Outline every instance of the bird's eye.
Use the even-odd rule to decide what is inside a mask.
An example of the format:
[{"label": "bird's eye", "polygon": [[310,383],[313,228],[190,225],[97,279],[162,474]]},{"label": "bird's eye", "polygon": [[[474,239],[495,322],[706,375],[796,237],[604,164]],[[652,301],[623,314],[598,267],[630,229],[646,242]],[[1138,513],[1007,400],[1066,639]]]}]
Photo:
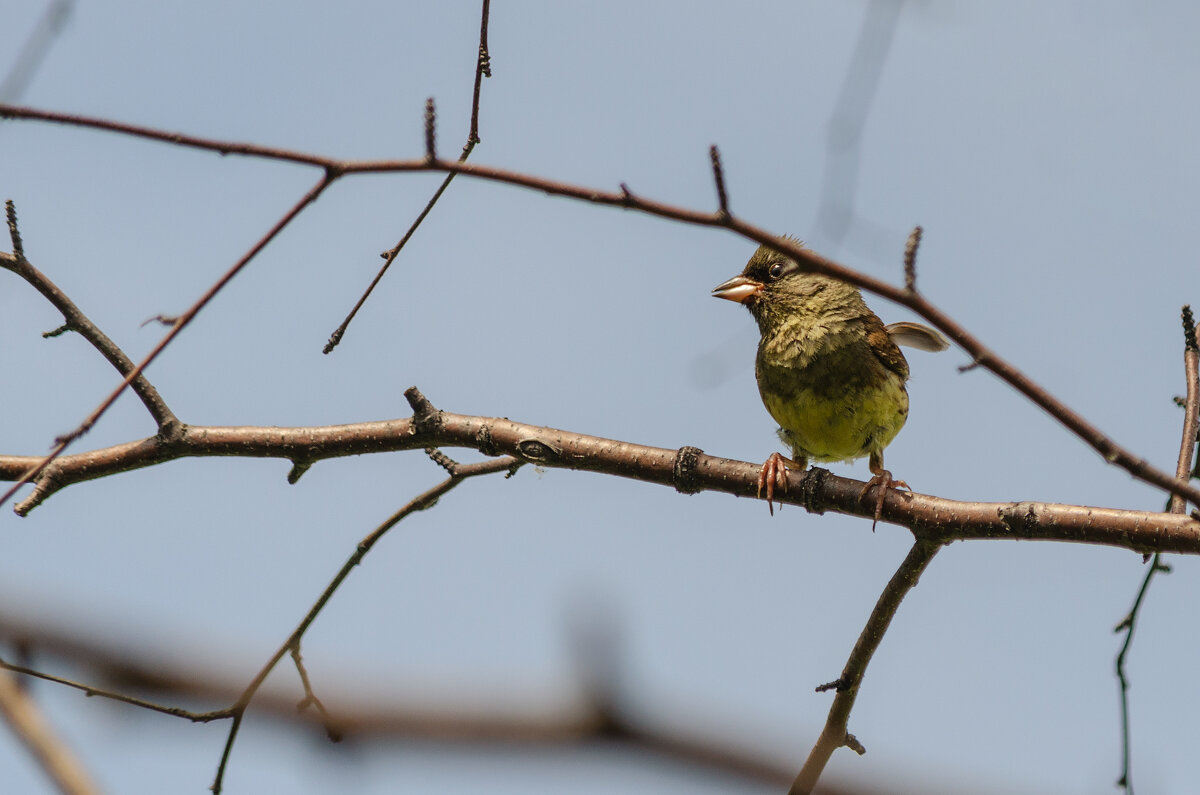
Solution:
[{"label": "bird's eye", "polygon": [[770,277],[773,279],[778,279],[782,275],[783,269],[783,263],[774,263],[770,268],[768,272]]}]

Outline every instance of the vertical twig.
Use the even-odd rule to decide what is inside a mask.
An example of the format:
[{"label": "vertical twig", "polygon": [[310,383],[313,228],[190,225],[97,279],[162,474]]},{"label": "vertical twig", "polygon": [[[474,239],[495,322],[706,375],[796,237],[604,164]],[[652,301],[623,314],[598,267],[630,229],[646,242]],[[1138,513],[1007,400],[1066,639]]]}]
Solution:
[{"label": "vertical twig", "polygon": [[910,234],[906,243],[904,255],[904,269],[905,289],[910,292],[916,292],[916,257],[923,233],[923,228],[917,224]]},{"label": "vertical twig", "polygon": [[437,159],[436,146],[436,117],[435,102],[433,96],[426,99],[424,120],[426,160],[433,164]]},{"label": "vertical twig", "polygon": [[[1122,748],[1122,772],[1116,784],[1128,795],[1134,795],[1131,767],[1131,733],[1129,703],[1129,684],[1125,669],[1125,662],[1132,643],[1138,615],[1152,579],[1158,572],[1169,573],[1171,568],[1162,562],[1161,553],[1155,553],[1129,612],[1123,620],[1114,628],[1114,632],[1125,631],[1125,637],[1115,663],[1120,693]],[[1200,349],[1197,344],[1197,330],[1191,307],[1185,304],[1181,312],[1184,331],[1184,362],[1187,391],[1184,406],[1185,416],[1179,455],[1177,462],[1177,477],[1186,483],[1191,475],[1200,421]],[[1168,503],[1169,513],[1183,514],[1187,502],[1178,495],[1172,495]]]},{"label": "vertical twig", "polygon": [[19,263],[24,261],[23,242],[20,234],[15,207],[13,200],[9,199],[5,201],[6,213],[6,219],[14,254]]},{"label": "vertical twig", "polygon": [[719,151],[716,145],[710,146],[710,157],[719,205],[719,211],[722,216],[726,218],[730,216],[727,193]]}]

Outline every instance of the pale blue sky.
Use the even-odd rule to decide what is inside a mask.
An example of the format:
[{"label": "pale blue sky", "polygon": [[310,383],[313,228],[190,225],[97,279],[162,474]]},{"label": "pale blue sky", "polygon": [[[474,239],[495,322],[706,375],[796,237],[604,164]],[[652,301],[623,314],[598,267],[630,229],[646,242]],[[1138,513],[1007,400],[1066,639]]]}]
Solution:
[{"label": "pale blue sky", "polygon": [[[495,2],[490,37],[494,77],[484,83],[479,162],[612,190],[622,181],[641,194],[706,210],[715,204],[706,148],[721,146],[733,211],[894,282],[908,229],[924,225],[919,285],[939,305],[1122,443],[1164,468],[1174,467],[1181,415],[1169,398],[1183,391],[1178,306],[1200,301],[1195,260],[1200,9],[1189,3],[904,2],[863,136],[855,209],[882,233],[837,244],[816,223],[826,162],[826,130],[868,3]],[[455,182],[331,357],[320,348],[440,178],[415,174],[343,180],[273,243],[150,368],[149,375],[182,420],[199,424],[327,424],[405,416],[404,389],[416,383],[438,407],[758,462],[777,448],[773,425],[755,393],[751,317],[708,291],[741,268],[754,246],[733,236],[460,178]],[[605,604],[621,621],[627,694],[647,720],[746,745],[798,768],[823,722],[831,697],[812,688],[837,676],[870,608],[911,541],[905,529],[787,507],[771,518],[762,504],[585,474],[525,469],[512,480],[476,480],[392,532],[336,597],[303,644],[318,691],[558,706],[577,694],[567,630],[580,604]],[[441,474],[419,453],[319,463],[294,487],[282,461],[189,460],[66,489],[24,520],[0,510],[0,595],[5,611],[173,657],[209,662],[245,682],[292,628],[362,535]],[[869,754],[836,753],[827,776],[895,791],[1108,792],[1120,772],[1114,626],[1128,608],[1144,571],[1139,555],[1095,546],[957,543],[940,554],[902,608],[869,671],[850,724]],[[424,98],[437,97],[440,150],[456,154],[465,138],[478,25],[478,3],[161,3],[80,1],[21,102],[184,132],[355,158],[420,156]],[[0,122],[0,197],[17,201],[27,255],[136,358],[161,336],[144,318],[183,310],[319,177],[315,171],[31,122]],[[911,420],[887,452],[888,467],[918,490],[954,499],[1043,500],[1156,510],[1164,498],[1113,468],[1030,404],[956,352],[911,355]],[[743,792],[743,783],[607,751],[519,755],[394,744],[333,749],[251,714],[232,757],[226,792]],[[1149,596],[1130,663],[1138,793],[1192,793],[1199,779],[1196,659],[1197,562],[1177,557]],[[0,279],[1,451],[39,453],[117,383],[111,368],[78,338],[40,339],[57,315],[12,275]],[[199,727],[39,685],[37,695],[107,789],[117,793],[206,792],[226,727]],[[126,396],[77,449],[141,438],[154,430],[141,405]],[[40,773],[13,741],[0,743],[5,791],[47,792]],[[9,40],[32,28],[41,3],[0,4]],[[886,322],[912,315],[868,296]],[[865,461],[833,471],[864,477]]]}]

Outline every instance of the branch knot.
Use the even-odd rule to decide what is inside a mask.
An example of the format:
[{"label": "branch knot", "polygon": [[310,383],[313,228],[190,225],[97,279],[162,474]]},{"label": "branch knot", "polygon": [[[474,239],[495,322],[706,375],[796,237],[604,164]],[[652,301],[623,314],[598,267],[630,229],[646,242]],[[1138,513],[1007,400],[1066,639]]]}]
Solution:
[{"label": "branch knot", "polygon": [[702,490],[697,482],[696,473],[696,468],[699,456],[703,454],[702,450],[693,446],[683,446],[677,451],[672,472],[672,483],[678,492],[684,494],[695,494]]},{"label": "branch knot", "polygon": [[550,444],[535,438],[526,438],[517,442],[516,447],[517,453],[530,462],[547,464],[557,461],[561,455],[561,450]]},{"label": "branch knot", "polygon": [[413,430],[415,434],[427,434],[436,432],[442,425],[441,414],[420,391],[414,386],[406,390],[404,394],[414,412],[413,417]]}]

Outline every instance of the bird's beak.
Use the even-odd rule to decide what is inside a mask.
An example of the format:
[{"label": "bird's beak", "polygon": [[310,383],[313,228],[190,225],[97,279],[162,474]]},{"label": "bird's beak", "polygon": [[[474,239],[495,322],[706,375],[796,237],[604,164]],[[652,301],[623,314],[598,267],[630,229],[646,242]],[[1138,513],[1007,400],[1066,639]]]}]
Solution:
[{"label": "bird's beak", "polygon": [[730,279],[716,287],[712,292],[713,297],[744,303],[748,300],[761,294],[764,288],[764,284],[742,275]]}]

